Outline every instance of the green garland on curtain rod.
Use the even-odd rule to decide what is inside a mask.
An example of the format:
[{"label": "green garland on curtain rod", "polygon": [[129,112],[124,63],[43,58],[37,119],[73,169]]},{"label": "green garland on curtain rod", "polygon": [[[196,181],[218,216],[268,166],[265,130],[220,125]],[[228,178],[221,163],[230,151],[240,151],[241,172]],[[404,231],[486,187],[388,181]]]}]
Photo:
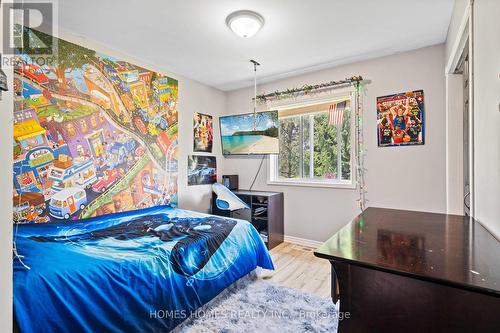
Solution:
[{"label": "green garland on curtain rod", "polygon": [[258,95],[256,96],[257,102],[261,103],[265,102],[270,99],[280,99],[294,97],[301,95],[307,95],[316,91],[326,89],[347,85],[354,85],[358,87],[361,81],[363,81],[362,76],[351,76],[353,77],[338,81],[332,81],[324,83],[312,85],[303,85],[302,87],[283,90],[265,94]]},{"label": "green garland on curtain rod", "polygon": [[365,211],[367,200],[367,195],[365,177],[364,157],[366,153],[366,149],[364,145],[363,130],[363,106],[362,95],[364,91],[364,85],[370,81],[363,80],[362,76],[354,76],[340,81],[334,81],[313,85],[305,85],[299,88],[289,89],[266,94],[258,95],[256,97],[257,102],[264,103],[268,100],[290,98],[313,93],[317,91],[336,88],[350,85],[354,86],[355,100],[356,104],[355,113],[355,157],[356,185],[359,196],[357,200],[361,212]]}]

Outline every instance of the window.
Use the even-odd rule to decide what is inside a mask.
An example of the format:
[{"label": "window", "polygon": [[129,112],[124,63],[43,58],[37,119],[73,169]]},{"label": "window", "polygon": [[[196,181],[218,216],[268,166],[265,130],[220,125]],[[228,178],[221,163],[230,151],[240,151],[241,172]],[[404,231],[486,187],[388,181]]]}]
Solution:
[{"label": "window", "polygon": [[84,134],[88,132],[88,127],[87,123],[85,119],[81,119],[80,122],[80,130],[81,128],[80,132]]},{"label": "window", "polygon": [[[332,99],[313,104],[304,104],[279,108],[279,127],[280,153],[276,156],[271,156],[270,161],[269,184],[277,184],[313,186],[325,186],[354,188],[354,179],[352,163],[353,157],[354,117],[352,111],[353,101],[349,95],[338,98]],[[330,106],[345,101],[345,108],[340,118],[330,123]]]},{"label": "window", "polygon": [[57,207],[62,207],[63,203],[62,201],[54,199],[51,199],[50,204],[51,205]]},{"label": "window", "polygon": [[66,126],[66,129],[69,136],[72,137],[76,136],[76,131],[72,123],[68,123]]}]

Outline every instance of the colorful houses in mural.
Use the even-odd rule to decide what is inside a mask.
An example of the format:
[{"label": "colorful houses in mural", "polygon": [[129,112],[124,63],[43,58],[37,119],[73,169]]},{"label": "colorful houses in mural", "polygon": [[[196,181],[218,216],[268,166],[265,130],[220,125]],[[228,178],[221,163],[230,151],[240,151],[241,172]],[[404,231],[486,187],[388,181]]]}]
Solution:
[{"label": "colorful houses in mural", "polygon": [[13,198],[15,222],[27,222],[68,221],[111,213],[143,208],[166,203],[177,205],[177,102],[178,84],[176,80],[160,74],[96,52],[60,39],[67,51],[82,55],[78,59],[61,55],[60,62],[50,66],[37,66],[28,54],[19,54],[15,75],[16,91],[14,118],[14,179]]}]

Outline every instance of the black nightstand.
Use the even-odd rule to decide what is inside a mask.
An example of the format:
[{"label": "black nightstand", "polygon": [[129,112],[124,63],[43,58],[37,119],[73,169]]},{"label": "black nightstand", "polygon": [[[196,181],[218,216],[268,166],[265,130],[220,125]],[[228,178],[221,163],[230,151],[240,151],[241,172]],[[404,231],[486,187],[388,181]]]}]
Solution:
[{"label": "black nightstand", "polygon": [[251,223],[257,230],[265,242],[269,250],[283,242],[284,236],[284,196],[282,192],[250,191],[240,190],[236,190],[232,192],[251,207],[248,209],[244,209],[231,212],[218,209],[215,204],[216,194],[212,192],[212,202],[211,206],[213,215],[236,218],[245,220]]}]

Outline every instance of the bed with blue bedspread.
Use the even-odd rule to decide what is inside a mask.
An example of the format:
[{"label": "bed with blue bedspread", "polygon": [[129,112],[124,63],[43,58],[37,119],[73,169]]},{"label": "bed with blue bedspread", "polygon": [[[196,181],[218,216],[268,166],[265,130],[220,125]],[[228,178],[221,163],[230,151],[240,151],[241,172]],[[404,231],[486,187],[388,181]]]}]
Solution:
[{"label": "bed with blue bedspread", "polygon": [[266,269],[274,269],[268,252],[258,233],[248,222],[187,211],[164,206],[94,218],[75,223],[71,222],[19,225],[14,228],[17,255],[14,260],[14,307],[15,317],[22,333],[45,332],[164,332],[171,330],[201,306],[216,296],[228,286],[259,266]]}]

